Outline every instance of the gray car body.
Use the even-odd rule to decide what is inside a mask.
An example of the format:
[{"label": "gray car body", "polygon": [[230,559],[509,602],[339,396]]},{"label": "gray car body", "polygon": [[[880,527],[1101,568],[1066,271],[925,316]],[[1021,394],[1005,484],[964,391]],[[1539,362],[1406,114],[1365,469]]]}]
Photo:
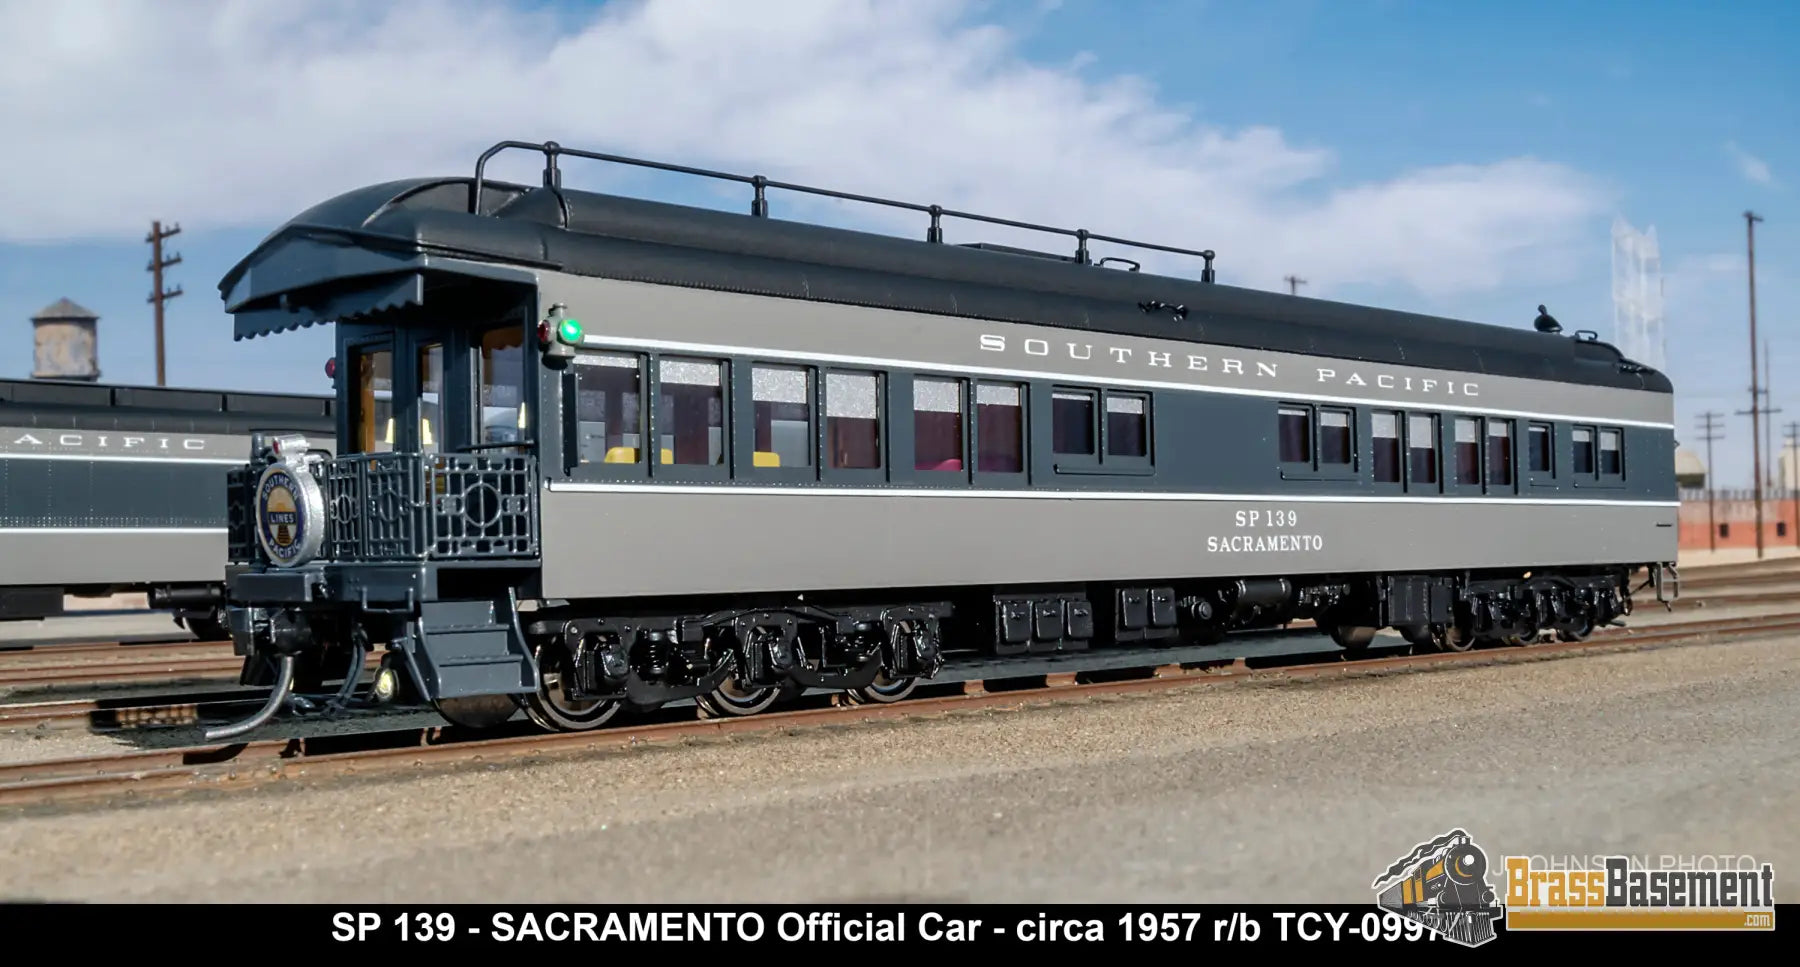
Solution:
[{"label": "gray car body", "polygon": [[[732,382],[747,384],[750,361],[887,373],[887,470],[878,473],[758,468],[739,447],[720,468],[571,463],[569,451],[545,454],[542,594],[558,598],[967,584],[1145,580],[1249,575],[1641,563],[1675,559],[1677,543],[1670,394],[1224,347],[1180,340],[1108,335],[546,273],[538,274],[543,300],[584,321],[583,350],[736,360]],[[1153,468],[1122,474],[1058,466],[1047,445],[1030,446],[1023,475],[912,472],[905,376],[914,373],[1032,386],[1036,404],[1049,386],[1118,387],[1151,394]],[[1358,445],[1367,440],[1372,411],[1439,415],[1439,453],[1444,453],[1455,416],[1502,417],[1555,424],[1559,478],[1532,483],[1517,459],[1511,486],[1406,483],[1398,493],[1375,485],[1363,446],[1352,472],[1335,478],[1283,471],[1277,455],[1276,408],[1283,402],[1352,408]],[[1624,473],[1613,481],[1568,474],[1573,425],[1614,427],[1623,431]],[[540,413],[562,412],[561,380],[541,382]],[[1027,439],[1042,444],[1046,410],[1027,406]]]},{"label": "gray car body", "polygon": [[[580,318],[586,330],[578,351],[643,353],[646,399],[655,396],[653,356],[702,356],[731,362],[726,459],[717,467],[584,463],[568,397],[581,362],[550,366],[528,353],[526,396],[535,404],[539,559],[528,577],[512,562],[317,562],[291,573],[244,576],[244,602],[319,604],[318,587],[345,602],[416,602],[434,595],[439,567],[489,567],[523,598],[611,601],[706,594],[1171,580],[1192,577],[1642,564],[1676,559],[1673,398],[1668,380],[1596,340],[1393,312],[1159,276],[573,191],[488,183],[480,214],[467,211],[468,179],[421,179],[360,188],[316,206],[272,234],[219,284],[239,339],[335,321],[341,349],[414,327],[441,340],[473,293],[508,292],[525,319]],[[756,361],[886,373],[883,470],[854,472],[760,468],[744,443]],[[1447,452],[1457,416],[1493,417],[1555,425],[1554,475],[1529,475],[1517,452],[1510,486],[1375,482],[1366,445],[1375,411],[1437,415],[1439,453]],[[915,374],[1010,382],[1028,387],[1026,469],[1018,475],[913,471],[909,384]],[[1150,393],[1153,460],[1122,472],[1061,465],[1048,444],[1047,394],[1059,384]],[[1282,466],[1275,411],[1285,403],[1347,407],[1355,412],[1357,464],[1345,474]],[[1623,473],[1578,479],[1569,472],[1574,427],[1615,428],[1623,436]],[[468,369],[452,374],[448,400],[467,393]],[[340,391],[339,440],[349,434],[347,388]]]}]

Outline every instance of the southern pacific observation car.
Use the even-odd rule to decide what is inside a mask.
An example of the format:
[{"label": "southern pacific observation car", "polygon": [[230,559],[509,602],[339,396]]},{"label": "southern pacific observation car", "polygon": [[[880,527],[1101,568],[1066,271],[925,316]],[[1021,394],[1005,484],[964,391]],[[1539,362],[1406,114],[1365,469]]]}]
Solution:
[{"label": "southern pacific observation car", "polygon": [[[1677,545],[1671,386],[1665,377],[1541,315],[1533,332],[1233,288],[1213,283],[1212,255],[1018,223],[1074,239],[1073,256],[944,241],[942,218],[997,219],[542,145],[506,141],[483,155],[474,176],[375,184],[324,202],[277,230],[220,283],[239,339],[335,321],[341,382],[335,458],[294,437],[265,439],[231,485],[254,524],[235,533],[230,622],[250,681],[278,680],[270,705],[238,731],[274,716],[296,675],[359,667],[368,647],[387,646],[378,694],[398,688],[462,725],[492,724],[524,707],[545,728],[591,729],[619,712],[693,698],[705,714],[751,714],[802,688],[842,689],[861,701],[894,701],[949,663],[1069,653],[1073,661],[1217,641],[1224,632],[1310,617],[1348,649],[1393,626],[1419,647],[1449,649],[1587,632],[1630,611],[1630,573],[1648,566],[1659,596]],[[736,180],[755,189],[750,214],[734,214],[563,189],[557,159],[566,155]],[[769,187],[908,208],[931,220],[922,242],[771,219]],[[1091,245],[1132,246],[1204,259],[1200,282],[1097,262]],[[499,184],[484,178],[485,162],[507,147],[545,154],[543,186]],[[390,379],[397,432],[378,446],[372,385]]]}]

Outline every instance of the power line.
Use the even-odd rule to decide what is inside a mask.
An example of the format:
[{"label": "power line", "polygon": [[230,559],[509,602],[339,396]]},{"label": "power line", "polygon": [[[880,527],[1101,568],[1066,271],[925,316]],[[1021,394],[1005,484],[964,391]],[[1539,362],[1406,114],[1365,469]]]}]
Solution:
[{"label": "power line", "polygon": [[1714,487],[1713,442],[1723,439],[1722,426],[1715,422],[1722,414],[1709,411],[1700,415],[1704,421],[1701,439],[1706,445],[1706,472],[1705,479],[1708,497],[1709,545],[1711,550],[1717,550],[1717,531],[1715,510]]},{"label": "power line", "polygon": [[1297,295],[1297,290],[1299,285],[1306,284],[1307,280],[1299,278],[1291,274],[1284,277],[1284,281],[1288,282],[1290,286],[1290,294]]},{"label": "power line", "polygon": [[172,290],[165,290],[163,283],[163,270],[181,262],[179,253],[168,259],[163,258],[163,240],[181,232],[178,224],[164,231],[161,221],[153,221],[152,231],[145,239],[153,247],[153,257],[147,269],[153,274],[153,289],[148,301],[154,305],[155,325],[157,386],[166,386],[164,338],[165,301],[182,295],[182,288],[178,285]]}]

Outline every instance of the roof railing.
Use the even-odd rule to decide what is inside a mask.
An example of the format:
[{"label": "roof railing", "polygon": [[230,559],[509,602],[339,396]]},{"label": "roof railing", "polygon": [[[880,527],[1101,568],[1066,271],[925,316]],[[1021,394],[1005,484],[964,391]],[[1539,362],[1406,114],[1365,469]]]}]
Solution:
[{"label": "roof railing", "polygon": [[[766,192],[772,188],[919,212],[931,216],[925,239],[928,243],[943,243],[942,219],[948,217],[1070,237],[1078,240],[1073,262],[1084,265],[1095,265],[1089,250],[1089,242],[1101,242],[1200,258],[1206,263],[1200,279],[1208,284],[1215,281],[1213,250],[1193,250],[1092,233],[1085,229],[1066,229],[925,205],[771,180],[761,175],[750,176],[566,148],[555,142],[536,143],[504,140],[487,149],[478,160],[469,199],[469,213],[480,215],[486,163],[505,149],[522,149],[540,153],[545,156],[544,187],[561,189],[561,173],[557,158],[566,156],[680,173],[750,185],[754,191],[750,214],[755,217],[768,217],[769,207]],[[1131,261],[1121,259],[1102,259],[1100,264],[1110,261]]]}]

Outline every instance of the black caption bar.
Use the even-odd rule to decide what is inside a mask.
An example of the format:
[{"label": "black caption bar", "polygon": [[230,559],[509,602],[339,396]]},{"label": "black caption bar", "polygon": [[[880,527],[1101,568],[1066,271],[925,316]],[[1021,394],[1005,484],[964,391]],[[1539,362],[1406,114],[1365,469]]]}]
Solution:
[{"label": "black caption bar", "polygon": [[[1402,946],[1452,957],[1480,949],[1567,948],[1602,942],[1611,951],[1639,944],[1663,954],[1684,943],[1712,951],[1774,945],[1775,929],[1673,934],[1663,930],[1507,931],[1502,917],[1484,939],[1472,944],[1449,937],[1416,920],[1371,904],[1366,906],[1072,905],[889,905],[819,904],[788,906],[605,906],[506,905],[319,908],[308,914],[299,931],[311,941],[323,932],[332,947],[447,947],[538,944],[656,947],[672,945],[863,948],[902,947],[926,949],[1092,947],[1256,949],[1272,946],[1334,944],[1368,948]],[[1777,910],[1776,922],[1796,916],[1793,911]]]},{"label": "black caption bar", "polygon": [[896,947],[924,949],[1094,947],[1239,949],[1249,954],[1270,946],[1333,944],[1368,948],[1400,946],[1456,958],[1478,950],[1570,949],[1601,944],[1613,955],[1638,945],[1665,955],[1683,946],[1712,953],[1783,947],[1782,929],[1800,910],[1777,906],[1772,929],[1679,932],[1624,929],[1509,931],[1501,918],[1475,943],[1450,938],[1408,917],[1375,906],[1165,905],[896,905],[836,904],[727,906],[488,904],[223,904],[210,905],[6,905],[0,925],[10,936],[58,935],[125,944],[138,953],[152,952],[167,939],[172,951],[193,940],[168,933],[171,923],[191,924],[211,946],[276,941],[287,957],[306,949],[343,953],[373,948],[451,948],[522,945],[574,945],[654,948],[685,945],[858,949]]}]

